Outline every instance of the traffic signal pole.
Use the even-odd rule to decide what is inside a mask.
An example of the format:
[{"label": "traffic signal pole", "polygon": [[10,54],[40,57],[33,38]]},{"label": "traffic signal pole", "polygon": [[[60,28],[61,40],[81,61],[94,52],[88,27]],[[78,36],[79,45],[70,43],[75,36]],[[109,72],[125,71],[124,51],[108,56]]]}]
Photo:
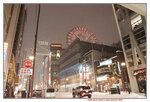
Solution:
[{"label": "traffic signal pole", "polygon": [[30,96],[28,97],[32,98],[33,90],[34,74],[35,65],[36,55],[37,41],[37,36],[38,38],[37,34],[38,36],[39,23],[40,9],[40,5],[39,3],[38,15],[37,20],[36,31],[35,36],[34,49],[34,56],[33,65],[32,74],[32,78],[30,80]]}]

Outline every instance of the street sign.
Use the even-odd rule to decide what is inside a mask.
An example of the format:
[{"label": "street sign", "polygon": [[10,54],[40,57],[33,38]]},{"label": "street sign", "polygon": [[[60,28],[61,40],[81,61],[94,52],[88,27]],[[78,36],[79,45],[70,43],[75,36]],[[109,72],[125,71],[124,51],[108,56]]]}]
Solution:
[{"label": "street sign", "polygon": [[49,43],[45,41],[38,41],[39,45],[49,45]]},{"label": "street sign", "polygon": [[18,74],[23,75],[32,75],[32,69],[28,68],[21,68],[20,71],[20,73]]},{"label": "street sign", "polygon": [[23,65],[25,66],[23,67],[30,68],[33,66],[32,61],[28,60],[26,60]]}]

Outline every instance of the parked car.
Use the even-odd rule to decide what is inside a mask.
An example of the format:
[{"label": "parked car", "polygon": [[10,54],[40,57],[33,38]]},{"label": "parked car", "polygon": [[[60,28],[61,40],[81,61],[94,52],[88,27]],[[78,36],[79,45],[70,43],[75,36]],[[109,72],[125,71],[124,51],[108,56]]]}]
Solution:
[{"label": "parked car", "polygon": [[18,91],[16,95],[15,93],[15,98],[21,98],[22,97],[21,92],[22,91]]},{"label": "parked car", "polygon": [[73,91],[72,94],[74,99],[76,96],[80,98],[87,96],[89,97],[87,98],[91,98],[92,94],[92,90],[91,90],[90,86],[79,86],[72,90]]},{"label": "parked car", "polygon": [[33,94],[32,97],[41,98],[42,96],[42,90],[33,90]]},{"label": "parked car", "polygon": [[120,90],[119,86],[114,87],[110,88],[110,90],[109,90],[111,94],[120,94]]},{"label": "parked car", "polygon": [[55,89],[53,88],[49,88],[46,90],[45,97],[46,98],[55,98]]}]

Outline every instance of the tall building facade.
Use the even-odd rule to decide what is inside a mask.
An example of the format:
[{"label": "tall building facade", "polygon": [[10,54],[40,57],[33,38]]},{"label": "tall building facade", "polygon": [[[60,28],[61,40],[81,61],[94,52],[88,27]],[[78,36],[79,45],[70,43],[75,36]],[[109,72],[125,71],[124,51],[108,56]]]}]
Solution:
[{"label": "tall building facade", "polygon": [[141,77],[146,78],[146,56],[146,21],[144,16],[140,14],[137,13],[137,11],[132,11],[132,10],[120,5],[116,4],[113,5],[114,14],[115,16],[118,29],[120,38],[122,45],[125,58],[127,69],[130,81],[130,84],[132,92],[141,92],[140,88],[139,83]]},{"label": "tall building facade", "polygon": [[[12,97],[13,95],[13,90],[15,90],[15,86],[18,86],[19,80],[19,76],[18,74],[19,70],[20,56],[23,39],[24,29],[25,24],[26,20],[26,16],[27,16],[25,7],[24,5],[16,4],[4,4],[4,30],[5,28],[4,37],[4,44],[6,44],[7,42],[8,47],[6,51],[8,52],[4,52],[4,85],[5,88],[5,84],[7,88],[5,89],[9,92],[6,93],[10,96],[7,97]],[[9,60],[10,59],[12,60]]]},{"label": "tall building facade", "polygon": [[50,85],[51,85],[57,89],[58,89],[59,85],[59,78],[57,77],[57,73],[58,74],[60,70],[59,69],[59,62],[58,64],[60,57],[60,56],[63,50],[62,48],[62,44],[61,44],[54,43],[50,45],[50,51],[51,51],[50,55],[51,53],[50,58],[51,56],[50,60],[49,65],[50,63],[50,71],[49,76],[50,80],[49,78],[50,82],[49,80]]},{"label": "tall building facade", "polygon": [[10,65],[12,57],[12,53],[14,41],[15,36],[16,32],[18,19],[19,17],[20,9],[21,5],[19,4],[4,4],[4,33],[3,31],[4,35],[4,88],[6,87],[6,83],[8,78],[8,73],[9,67],[12,65]]},{"label": "tall building facade", "polygon": [[72,88],[74,88],[80,85],[85,84],[90,85],[94,90],[96,86],[96,78],[94,64],[95,61],[100,59],[103,60],[104,58],[108,58],[112,56],[114,56],[115,52],[118,49],[116,48],[104,45],[88,43],[88,42],[81,41],[78,39],[72,43],[72,44],[68,46],[68,48],[64,50],[60,58],[59,64],[60,66],[60,73],[57,74],[60,79],[60,85],[59,90],[67,92],[72,90]]}]

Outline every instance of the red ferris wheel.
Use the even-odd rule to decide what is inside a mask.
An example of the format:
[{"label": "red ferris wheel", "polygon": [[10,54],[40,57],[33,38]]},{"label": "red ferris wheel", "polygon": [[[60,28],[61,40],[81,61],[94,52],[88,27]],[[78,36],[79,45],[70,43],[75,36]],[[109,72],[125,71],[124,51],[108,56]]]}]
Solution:
[{"label": "red ferris wheel", "polygon": [[67,44],[70,45],[74,40],[78,38],[79,39],[82,41],[93,43],[97,43],[97,40],[95,35],[87,30],[87,28],[83,27],[74,27],[67,35]]}]

